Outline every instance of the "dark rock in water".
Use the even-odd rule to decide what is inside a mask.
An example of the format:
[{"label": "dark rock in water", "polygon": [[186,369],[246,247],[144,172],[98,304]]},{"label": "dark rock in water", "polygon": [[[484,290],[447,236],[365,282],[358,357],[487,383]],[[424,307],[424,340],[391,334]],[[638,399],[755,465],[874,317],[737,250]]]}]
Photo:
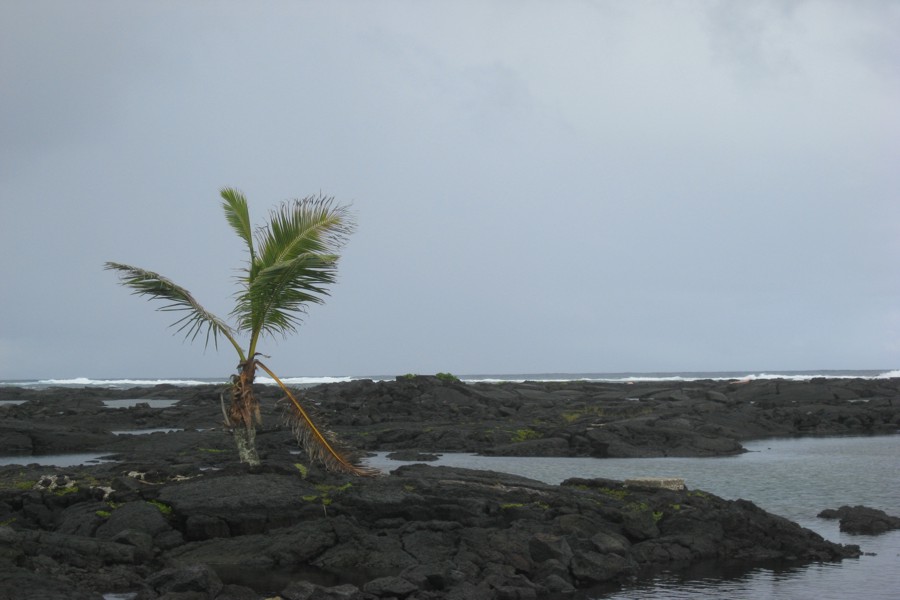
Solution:
[{"label": "dark rock in water", "polygon": [[[0,489],[0,501],[8,507],[11,525],[0,527],[0,581],[27,581],[36,597],[51,597],[69,581],[85,592],[138,591],[146,598],[249,598],[249,587],[261,597],[279,594],[284,598],[404,598],[412,600],[439,598],[540,598],[603,584],[615,584],[649,571],[710,560],[743,562],[833,560],[859,555],[858,548],[835,544],[745,501],[729,501],[694,490],[636,487],[601,479],[572,479],[557,487],[510,474],[417,464],[402,466],[388,476],[360,479],[311,473],[308,480],[290,466],[203,472],[192,478],[172,477],[161,464],[154,472],[157,482],[127,492],[140,498],[122,504],[85,498],[72,504],[60,503],[53,491]],[[114,481],[109,465],[71,469],[68,481],[102,483]],[[41,514],[28,508],[39,505],[47,510]]]},{"label": "dark rock in water", "polygon": [[855,552],[821,540],[814,534],[747,504],[727,502],[710,495],[663,490],[635,491],[608,482],[574,481],[560,488],[505,474],[439,467],[409,466],[398,469],[393,476],[371,481],[360,481],[333,493],[333,502],[322,513],[317,531],[307,522],[259,536],[241,536],[189,544],[169,554],[170,560],[191,562],[223,557],[272,565],[301,560],[366,591],[385,585],[430,591],[460,588],[463,582],[485,586],[495,594],[505,593],[541,596],[549,590],[591,585],[634,575],[640,568],[696,558],[730,558],[750,561],[777,558],[829,560]]},{"label": "dark rock in water", "polygon": [[401,577],[395,576],[389,576],[374,579],[365,584],[363,591],[370,594],[380,597],[405,597],[418,590],[418,586]]},{"label": "dark rock in water", "polygon": [[498,456],[541,456],[558,457],[569,456],[571,453],[568,440],[558,437],[550,437],[543,439],[539,439],[525,440],[517,443],[500,445],[487,449],[483,450],[483,454]]},{"label": "dark rock in water", "polygon": [[218,595],[216,595],[215,600],[260,600],[260,595],[251,588],[245,586],[233,585],[224,585]]},{"label": "dark rock in water", "polygon": [[24,432],[6,427],[0,429],[0,451],[4,454],[25,454],[30,455],[33,451],[33,445],[32,438]]},{"label": "dark rock in water", "polygon": [[178,598],[186,597],[185,594],[194,593],[198,598],[215,598],[222,589],[223,585],[217,574],[207,566],[201,565],[191,565],[186,567],[163,569],[147,579],[147,586],[163,597],[168,594],[178,594]]},{"label": "dark rock in water", "polygon": [[386,455],[386,458],[391,460],[404,461],[427,462],[431,462],[439,460],[440,456],[439,454],[428,453],[410,449],[411,450],[403,450],[392,452]]},{"label": "dark rock in water", "polygon": [[280,593],[280,596],[286,600],[363,600],[364,597],[361,591],[355,586],[351,584],[346,584],[328,587],[314,584],[304,581],[299,581],[291,584]]},{"label": "dark rock in water", "polygon": [[819,513],[817,517],[829,519],[840,519],[840,530],[852,534],[876,535],[895,529],[900,529],[900,517],[891,516],[880,510],[859,505],[853,507],[845,505],[837,509],[826,509]]}]

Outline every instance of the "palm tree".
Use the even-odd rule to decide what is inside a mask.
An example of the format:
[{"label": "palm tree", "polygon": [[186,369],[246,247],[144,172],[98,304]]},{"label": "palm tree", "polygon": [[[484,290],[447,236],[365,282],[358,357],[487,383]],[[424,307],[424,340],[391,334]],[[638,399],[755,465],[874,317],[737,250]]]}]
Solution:
[{"label": "palm tree", "polygon": [[[338,252],[354,228],[354,222],[346,207],[333,205],[333,198],[318,196],[283,203],[271,212],[268,224],[252,231],[246,198],[238,190],[223,188],[220,194],[227,221],[245,244],[250,258],[238,279],[240,287],[231,315],[233,327],[198,303],[189,291],[155,272],[115,262],[107,262],[104,268],[118,272],[121,284],[133,289],[134,293],[167,302],[157,310],[183,312],[174,325],[192,341],[201,336],[218,347],[219,335],[227,340],[238,354],[239,362],[229,388],[230,404],[226,412],[223,402],[226,424],[232,430],[241,461],[253,465],[260,464],[255,442],[256,424],[260,422],[259,402],[252,389],[257,369],[262,369],[283,389],[289,401],[287,417],[298,440],[313,460],[323,462],[327,469],[368,476],[374,471],[356,465],[337,450],[333,435],[324,433],[315,425],[308,412],[275,374],[259,360],[259,343],[263,337],[295,333],[308,303],[321,303],[328,294],[327,286],[335,281]],[[249,334],[246,349],[238,342],[238,334]]]}]

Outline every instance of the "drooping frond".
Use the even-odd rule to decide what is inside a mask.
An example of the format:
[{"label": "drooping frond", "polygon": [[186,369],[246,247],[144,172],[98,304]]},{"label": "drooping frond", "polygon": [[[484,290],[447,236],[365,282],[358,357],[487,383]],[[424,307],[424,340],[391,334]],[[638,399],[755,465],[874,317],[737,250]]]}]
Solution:
[{"label": "drooping frond", "polygon": [[114,262],[107,262],[104,269],[117,271],[121,284],[132,289],[134,294],[148,296],[153,299],[169,302],[156,310],[187,313],[172,324],[179,332],[184,331],[186,337],[192,341],[205,331],[206,342],[207,346],[211,338],[217,346],[217,337],[220,333],[233,344],[243,361],[243,352],[235,340],[233,331],[225,322],[198,303],[188,291],[170,280],[152,271]]},{"label": "drooping frond", "polygon": [[317,197],[285,203],[270,214],[270,223],[256,232],[258,250],[233,313],[239,330],[251,332],[254,341],[259,334],[285,334],[295,331],[308,304],[321,303],[328,294],[327,286],[336,280],[338,251],[353,228],[352,218],[345,207],[333,207],[331,198]]},{"label": "drooping frond", "polygon": [[296,398],[277,376],[263,363],[256,360],[256,364],[273,378],[285,393],[289,401],[286,417],[299,443],[307,453],[310,459],[315,462],[321,462],[328,471],[347,473],[358,476],[374,476],[381,473],[376,469],[359,466],[335,450],[336,441],[333,433],[321,431],[315,424],[309,414]]},{"label": "drooping frond", "polygon": [[243,239],[247,246],[249,251],[251,265],[255,257],[255,252],[253,242],[252,226],[250,222],[248,205],[245,196],[240,192],[232,188],[224,188],[219,192],[223,200],[222,206],[227,220],[238,235]]}]

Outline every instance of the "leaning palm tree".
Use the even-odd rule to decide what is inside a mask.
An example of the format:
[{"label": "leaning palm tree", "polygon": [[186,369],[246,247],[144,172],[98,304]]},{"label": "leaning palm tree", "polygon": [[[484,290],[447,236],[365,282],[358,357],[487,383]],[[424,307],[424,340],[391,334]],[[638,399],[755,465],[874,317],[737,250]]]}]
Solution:
[{"label": "leaning palm tree", "polygon": [[[256,426],[260,421],[259,402],[252,387],[258,368],[268,374],[284,390],[288,402],[287,417],[298,440],[312,460],[322,462],[328,469],[360,475],[374,474],[371,470],[356,465],[338,451],[333,435],[320,430],[297,398],[260,359],[259,344],[263,338],[296,332],[308,303],[322,303],[329,284],[335,281],[338,252],[354,228],[354,223],[346,207],[335,206],[332,198],[321,196],[286,202],[271,212],[268,224],[252,231],[246,199],[239,191],[227,187],[221,191],[222,205],[228,222],[245,244],[250,256],[238,279],[240,286],[231,315],[234,326],[204,308],[187,290],[155,272],[115,262],[107,262],[104,268],[118,272],[120,282],[138,294],[167,302],[157,310],[185,313],[173,325],[191,340],[201,337],[218,347],[219,336],[228,341],[238,354],[239,363],[228,390],[230,407],[223,407],[226,423],[232,430],[241,462],[260,464],[255,442]],[[238,341],[239,334],[249,335],[246,349]]]}]

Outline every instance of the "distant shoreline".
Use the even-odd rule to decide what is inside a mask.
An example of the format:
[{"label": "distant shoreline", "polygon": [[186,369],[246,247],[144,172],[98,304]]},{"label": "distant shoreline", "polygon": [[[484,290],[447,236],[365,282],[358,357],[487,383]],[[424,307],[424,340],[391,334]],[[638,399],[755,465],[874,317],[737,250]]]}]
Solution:
[{"label": "distant shoreline", "polygon": [[[881,379],[900,378],[900,369],[834,370],[785,370],[702,371],[648,372],[550,372],[544,373],[466,374],[456,375],[463,383],[486,383],[559,382],[576,381],[609,383],[703,381],[744,381],[781,379],[796,381],[806,381],[819,378],[836,379]],[[21,379],[0,380],[0,387],[48,388],[53,387],[72,387],[124,388],[160,385],[188,386],[225,385],[228,377],[200,378],[98,378],[76,377],[72,378]],[[407,374],[393,375],[307,376],[282,377],[286,384],[299,387],[364,380],[381,381],[391,381]],[[274,385],[274,381],[265,377],[257,377],[257,383]]]},{"label": "distant shoreline", "polygon": [[[839,378],[618,381],[466,382],[442,376],[402,376],[389,381],[357,380],[305,386],[299,396],[351,447],[363,451],[465,452],[511,456],[579,456],[599,458],[628,458],[662,456],[724,456],[743,453],[742,441],[771,437],[894,434],[900,431],[900,378]],[[43,454],[69,452],[131,453],[138,446],[155,455],[167,454],[169,442],[182,435],[148,436],[126,441],[108,432],[138,428],[181,428],[201,431],[204,445],[227,436],[209,429],[221,422],[220,396],[222,383],[197,386],[162,385],[126,387],[7,387],[0,390],[0,404],[6,421],[0,425],[0,453]],[[262,385],[257,389],[266,428],[257,441],[276,453],[293,446],[291,430],[281,427],[283,393],[276,386]],[[135,406],[126,410],[110,410],[106,402],[130,400]],[[149,403],[174,400],[171,406],[156,408]],[[63,418],[46,418],[59,413]]]}]

